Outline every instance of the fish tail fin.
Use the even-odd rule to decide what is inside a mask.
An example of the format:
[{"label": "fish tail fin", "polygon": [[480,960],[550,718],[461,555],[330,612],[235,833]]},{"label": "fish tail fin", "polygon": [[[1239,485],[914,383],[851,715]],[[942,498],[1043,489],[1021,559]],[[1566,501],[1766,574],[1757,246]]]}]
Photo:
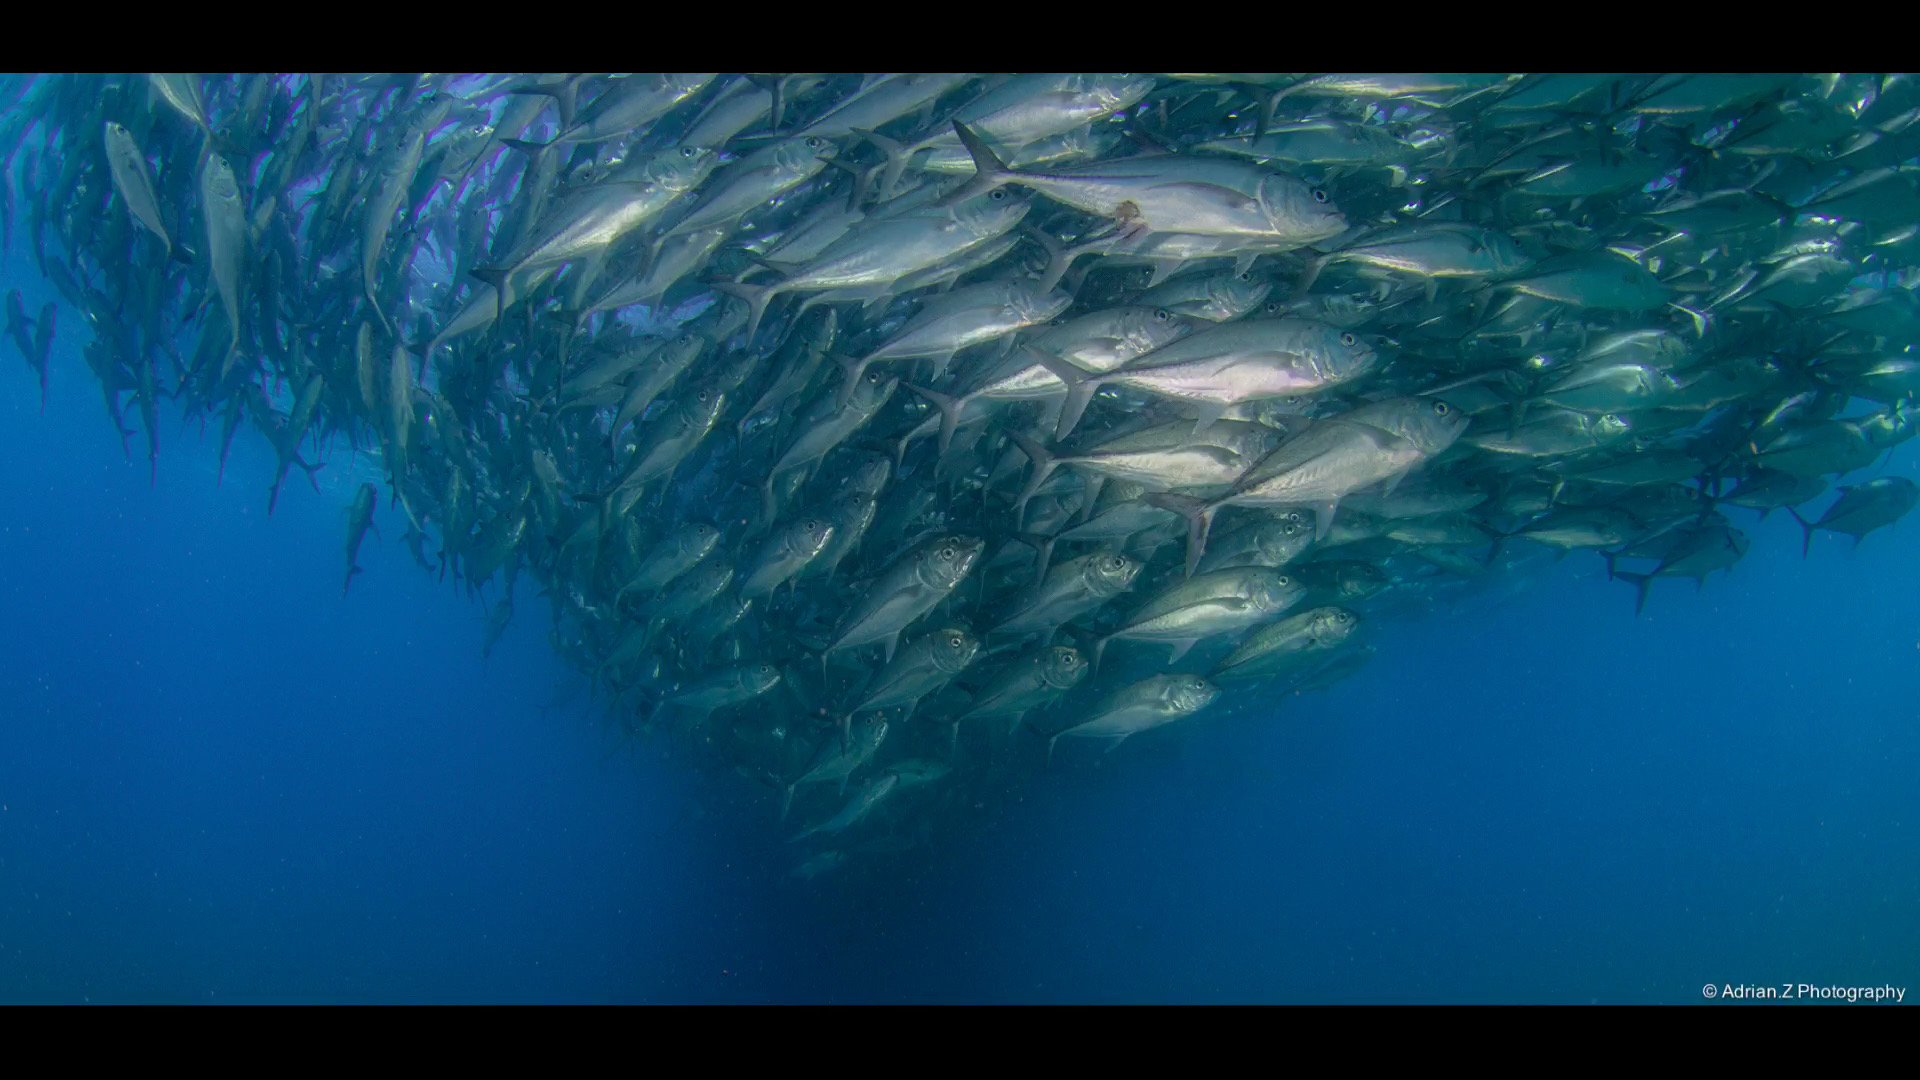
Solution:
[{"label": "fish tail fin", "polygon": [[316,494],[320,493],[315,475],[317,471],[324,467],[325,462],[310,464],[296,457],[292,463],[303,469]]},{"label": "fish tail fin", "polygon": [[394,495],[411,524],[414,531],[425,532],[418,517],[412,509],[409,501],[396,485],[394,489]]},{"label": "fish tail fin", "polygon": [[965,397],[957,399],[912,383],[903,383],[909,390],[920,396],[936,407],[942,415],[937,445],[938,455],[944,458],[950,447],[966,403]]},{"label": "fish tail fin", "polygon": [[1528,411],[1529,398],[1520,397],[1513,400],[1509,409],[1509,423],[1506,437],[1511,440],[1516,436],[1518,428],[1522,426]]},{"label": "fish tail fin", "polygon": [[7,320],[6,332],[14,337],[17,344],[22,341],[30,341],[32,326],[27,320],[20,290],[12,288],[8,295]]},{"label": "fish tail fin", "polygon": [[384,313],[378,300],[375,295],[375,281],[370,277],[365,280],[364,294],[370,308],[379,320],[383,328],[389,336],[397,336],[393,325]]},{"label": "fish tail fin", "polygon": [[665,706],[665,702],[655,699],[642,690],[635,708],[635,715],[639,725],[645,730],[658,719]]},{"label": "fish tail fin", "polygon": [[737,282],[712,282],[710,287],[716,291],[745,301],[749,306],[749,316],[744,339],[748,347],[752,345],[770,301],[779,286],[755,286]]},{"label": "fish tail fin", "polygon": [[496,321],[500,320],[504,315],[507,280],[511,272],[511,268],[490,267],[477,267],[470,271],[472,277],[494,288],[496,295]]},{"label": "fish tail fin", "polygon": [[[553,144],[536,142],[529,140],[503,138],[499,140],[502,144],[531,157],[538,154]],[[543,91],[528,91],[528,93],[547,93]],[[546,96],[558,96],[549,94]]]},{"label": "fish tail fin", "polygon": [[1510,535],[1505,533],[1497,533],[1489,546],[1489,551],[1482,565],[1491,568],[1497,560],[1500,553]]},{"label": "fish tail fin", "polygon": [[941,205],[951,207],[1002,185],[1016,176],[985,142],[962,122],[955,120],[952,125],[961,142],[972,158],[976,171],[974,178],[941,201]]},{"label": "fish tail fin", "polygon": [[1033,548],[1036,553],[1035,582],[1044,579],[1051,560],[1056,538],[1029,532],[1019,532],[1014,534],[1015,539]]},{"label": "fish tail fin", "polygon": [[1111,635],[1094,638],[1087,648],[1088,655],[1089,669],[1097,674],[1106,647],[1111,638]]},{"label": "fish tail fin", "polygon": [[1030,349],[1026,350],[1031,358],[1064,382],[1067,388],[1067,400],[1060,414],[1056,430],[1056,438],[1064,438],[1072,432],[1082,417],[1095,392],[1105,380],[1104,376],[1090,373],[1069,361],[1038,349]]},{"label": "fish tail fin", "polygon": [[768,122],[768,136],[776,135],[783,119],[785,103],[785,89],[787,81],[791,76],[778,76],[754,74],[749,74],[744,77],[757,88],[767,93],[769,97]]},{"label": "fish tail fin", "polygon": [[1048,739],[1048,746],[1046,764],[1050,768],[1054,753],[1055,747],[1062,733],[1057,733]]},{"label": "fish tail fin", "polygon": [[1186,576],[1191,577],[1203,555],[1213,517],[1219,506],[1194,497],[1170,493],[1149,493],[1142,497],[1147,503],[1181,515],[1188,520],[1189,526],[1185,568]]},{"label": "fish tail fin", "polygon": [[1048,263],[1035,287],[1040,294],[1051,293],[1069,271],[1074,260],[1081,252],[1077,249],[1069,248],[1049,232],[1034,227],[1023,227],[1020,232],[1040,245],[1048,257]]},{"label": "fish tail fin", "polygon": [[343,585],[343,597],[348,594],[353,578],[363,572],[363,568],[357,565],[352,565],[349,569]]},{"label": "fish tail fin", "polygon": [[770,472],[761,487],[762,503],[761,522],[764,527],[770,527],[774,521],[777,513],[777,502],[774,487],[775,473]]},{"label": "fish tail fin", "polygon": [[1811,534],[1814,526],[1810,523],[1792,506],[1785,507],[1803,530],[1803,559],[1807,557],[1810,551]]},{"label": "fish tail fin", "polygon": [[1625,571],[1619,571],[1612,574],[1616,578],[1628,581],[1634,585],[1637,591],[1635,612],[1636,616],[1642,614],[1647,600],[1652,575]]},{"label": "fish tail fin", "polygon": [[1331,259],[1333,255],[1327,254],[1311,260],[1296,286],[1296,295],[1304,295],[1309,291]]},{"label": "fish tail fin", "polygon": [[1262,138],[1271,128],[1280,103],[1291,91],[1294,87],[1288,86],[1268,95],[1261,92],[1261,88],[1249,87],[1248,93],[1259,101],[1260,106],[1256,116],[1254,135],[1255,140]]},{"label": "fish tail fin", "polygon": [[1704,338],[1712,326],[1712,317],[1710,313],[1703,312],[1691,307],[1675,302],[1670,302],[1666,306],[1687,315],[1697,338]]},{"label": "fish tail fin", "polygon": [[784,786],[781,805],[780,820],[784,821],[788,817],[797,783],[790,783]]},{"label": "fish tail fin", "polygon": [[58,309],[56,302],[50,301],[43,305],[33,331],[34,356],[32,360],[33,366],[42,373],[43,378],[48,365]]},{"label": "fish tail fin", "polygon": [[890,196],[918,147],[907,145],[867,129],[851,128],[852,133],[862,138],[885,156],[886,160],[881,173],[879,192],[879,200],[884,203]]},{"label": "fish tail fin", "polygon": [[1315,518],[1315,543],[1324,542],[1336,518],[1338,510],[1338,501],[1334,500],[1313,505],[1313,510]]},{"label": "fish tail fin", "polygon": [[1024,509],[1028,502],[1051,475],[1058,465],[1058,459],[1037,441],[1021,432],[1009,430],[1008,434],[1033,464],[1030,477],[1015,500],[1013,509],[1017,523],[1024,520]]},{"label": "fish tail fin", "polygon": [[845,409],[851,400],[854,391],[860,379],[872,361],[872,357],[858,358],[829,352],[828,356],[840,370],[842,377],[835,391],[835,400],[836,408]]}]

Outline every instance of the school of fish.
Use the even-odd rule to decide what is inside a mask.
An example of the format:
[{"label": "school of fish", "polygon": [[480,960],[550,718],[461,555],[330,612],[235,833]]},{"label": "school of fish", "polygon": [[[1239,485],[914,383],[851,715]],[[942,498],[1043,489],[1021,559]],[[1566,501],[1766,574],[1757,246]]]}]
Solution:
[{"label": "school of fish", "polygon": [[479,74],[0,76],[0,243],[23,244],[59,298],[36,311],[11,290],[5,329],[46,400],[56,325],[77,340],[124,447],[138,436],[157,471],[162,410],[202,423],[222,462],[244,428],[273,450],[267,509],[320,470],[368,469],[348,508],[343,589],[377,516],[421,565],[487,604],[484,652],[513,624],[515,591],[547,601],[550,639],[624,728],[757,791],[791,835],[800,878],[927,842],[937,826],[1007,801],[1044,771],[1165,725],[1289,713],[1281,697],[1351,677],[1373,655],[1366,628],[1572,551],[1596,551],[1643,608],[1660,578],[1706,579],[1747,554],[1741,516],[1787,509],[1805,528],[1862,538],[1910,512],[1920,488],[1879,468],[1920,423],[1920,84],[1906,74]]}]

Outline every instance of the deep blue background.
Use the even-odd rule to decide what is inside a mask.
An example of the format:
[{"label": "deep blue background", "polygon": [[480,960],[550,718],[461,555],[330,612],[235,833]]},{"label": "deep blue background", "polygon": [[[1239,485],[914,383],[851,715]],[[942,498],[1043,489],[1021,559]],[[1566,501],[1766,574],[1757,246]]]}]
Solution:
[{"label": "deep blue background", "polygon": [[[1703,982],[1920,983],[1920,549],[1911,520],[1848,554],[1847,539],[1821,536],[1803,563],[1797,528],[1784,515],[1753,528],[1753,554],[1704,591],[1662,580],[1644,617],[1591,556],[1573,558],[1507,601],[1382,629],[1379,658],[1360,678],[1253,719],[1215,718],[1138,740],[1099,765],[1080,755],[920,858],[799,885],[766,802],[739,784],[717,784],[612,735],[547,648],[545,604],[522,582],[517,620],[486,663],[479,656],[483,608],[417,570],[393,536],[367,539],[352,596],[340,596],[346,460],[337,454],[318,496],[295,474],[272,518],[264,513],[272,452],[254,431],[240,434],[222,487],[213,482],[217,433],[167,417],[158,487],[150,489],[141,441],[125,460],[78,352],[77,318],[63,308],[49,409],[41,415],[28,368],[0,344],[0,1001],[1699,1001]],[[0,283],[47,297],[16,244]],[[1914,474],[1911,444],[1892,468]]]}]

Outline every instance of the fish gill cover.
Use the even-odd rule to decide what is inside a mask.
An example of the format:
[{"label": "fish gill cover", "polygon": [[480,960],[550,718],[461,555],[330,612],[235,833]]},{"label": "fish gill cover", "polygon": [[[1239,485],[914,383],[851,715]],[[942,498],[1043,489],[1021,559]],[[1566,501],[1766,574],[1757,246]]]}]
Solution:
[{"label": "fish gill cover", "polygon": [[[257,485],[269,513],[325,474],[354,492],[334,576],[350,603],[366,541],[403,545],[424,572],[485,602],[484,651],[515,621],[538,621],[609,717],[696,767],[763,793],[766,826],[790,838],[792,874],[810,880],[897,852],[1150,729],[1273,714],[1285,696],[1393,674],[1378,629],[1526,579],[1569,552],[1604,561],[1624,607],[1659,606],[1672,578],[1704,582],[1748,554],[1750,522],[1776,511],[1857,541],[1912,510],[1913,481],[1874,473],[1918,421],[1920,87],[1906,75],[627,74],[623,75],[39,75],[0,80],[6,244],[24,247],[60,299],[37,307],[10,290],[5,334],[46,393],[54,334],[76,335],[124,448],[163,468],[162,412],[202,424],[224,480]],[[243,427],[272,447],[271,475],[226,476],[228,452]]]}]

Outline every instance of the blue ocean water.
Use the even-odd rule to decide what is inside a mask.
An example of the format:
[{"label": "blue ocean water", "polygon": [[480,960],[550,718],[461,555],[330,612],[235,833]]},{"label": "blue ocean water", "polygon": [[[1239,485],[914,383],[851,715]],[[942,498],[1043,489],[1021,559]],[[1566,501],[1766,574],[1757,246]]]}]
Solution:
[{"label": "blue ocean water", "polygon": [[[612,730],[547,646],[544,603],[522,583],[517,620],[483,662],[481,605],[417,569],[393,535],[368,539],[351,595],[341,597],[343,511],[352,490],[339,454],[315,492],[295,477],[267,516],[272,450],[248,428],[216,484],[217,433],[165,417],[158,481],[117,445],[69,324],[57,337],[47,411],[17,359],[0,372],[0,1001],[757,1002],[1701,1002],[1705,984],[1911,984],[1920,968],[1920,610],[1920,565],[1911,521],[1865,541],[1818,535],[1806,560],[1784,514],[1752,527],[1753,553],[1706,586],[1657,581],[1645,616],[1592,555],[1570,557],[1514,593],[1383,629],[1373,665],[1330,691],[1273,702],[1268,714],[1199,721],[1136,739],[1110,758],[1070,754],[1013,802],[877,871],[796,883],[770,795],[696,774]],[[37,306],[51,295],[14,246],[0,279]],[[1916,452],[1905,444],[1887,468],[1913,476]]]}]

